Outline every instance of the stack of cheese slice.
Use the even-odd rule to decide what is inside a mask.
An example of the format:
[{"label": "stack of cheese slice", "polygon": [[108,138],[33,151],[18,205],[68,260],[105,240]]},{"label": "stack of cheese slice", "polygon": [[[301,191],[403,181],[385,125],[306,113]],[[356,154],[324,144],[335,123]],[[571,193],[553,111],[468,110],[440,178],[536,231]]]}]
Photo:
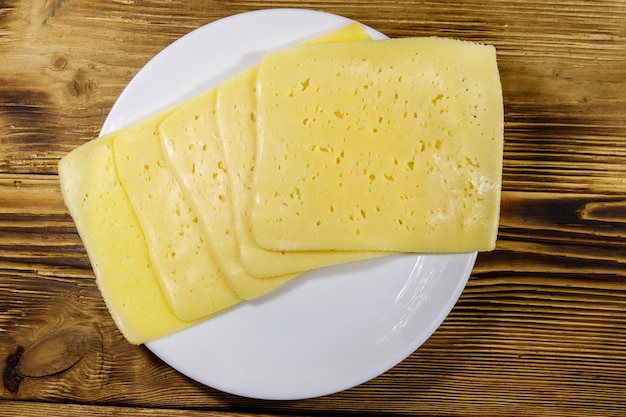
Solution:
[{"label": "stack of cheese slice", "polygon": [[187,102],[81,146],[60,161],[59,172],[63,194],[91,260],[100,290],[120,330],[131,343],[142,343],[170,334],[243,301],[260,296],[311,269],[404,251],[430,253],[493,250],[498,222],[501,175],[503,123],[501,90],[493,47],[437,38],[370,41],[360,24],[352,24],[294,49],[267,55],[259,65]]}]

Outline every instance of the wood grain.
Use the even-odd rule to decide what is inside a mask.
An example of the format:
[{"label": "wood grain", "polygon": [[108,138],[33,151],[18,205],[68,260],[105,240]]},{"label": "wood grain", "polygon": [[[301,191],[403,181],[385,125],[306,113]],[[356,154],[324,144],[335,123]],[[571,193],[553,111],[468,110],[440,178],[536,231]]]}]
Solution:
[{"label": "wood grain", "polygon": [[[0,0],[0,175],[0,370],[4,376],[0,391],[0,415],[190,415],[247,417],[251,415],[621,416],[626,414],[626,80],[626,3],[620,0],[508,1],[288,1],[124,1],[108,2],[60,0],[41,2]],[[129,345],[116,330],[97,289],[86,253],[60,196],[56,167],[59,157],[96,136],[107,114],[126,84],[152,56],[179,37],[204,24],[232,14],[262,8],[296,6],[332,12],[356,19],[394,37],[438,35],[490,43],[497,47],[505,104],[505,146],[502,206],[497,250],[480,254],[469,283],[451,314],[425,345],[392,370],[356,388],[325,397],[299,401],[259,401],[232,396],[194,382],[165,365],[146,348]]]},{"label": "wood grain", "polygon": [[227,412],[202,411],[167,409],[162,409],[115,406],[103,406],[72,404],[39,403],[8,401],[10,402],[0,403],[0,416],[5,417],[13,417],[17,415],[26,415],[34,417],[40,416],[47,417],[51,416],[60,417],[81,417],[87,415],[94,417],[110,416],[125,417],[135,416],[174,417],[267,417],[271,416],[267,414]]}]

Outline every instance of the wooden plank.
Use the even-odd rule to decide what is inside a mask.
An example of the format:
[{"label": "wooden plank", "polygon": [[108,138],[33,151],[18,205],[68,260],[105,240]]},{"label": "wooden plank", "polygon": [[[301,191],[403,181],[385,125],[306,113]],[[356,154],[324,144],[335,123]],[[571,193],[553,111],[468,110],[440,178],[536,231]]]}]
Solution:
[{"label": "wooden plank", "polygon": [[0,402],[0,417],[30,416],[35,417],[39,416],[46,417],[52,416],[59,417],[82,417],[86,415],[94,417],[108,417],[113,416],[124,417],[147,416],[162,417],[160,416],[176,417],[180,416],[191,417],[268,417],[268,414],[244,413],[221,411],[202,411],[146,408],[134,407],[112,406],[104,406],[73,404],[17,401],[8,401],[4,402]]}]

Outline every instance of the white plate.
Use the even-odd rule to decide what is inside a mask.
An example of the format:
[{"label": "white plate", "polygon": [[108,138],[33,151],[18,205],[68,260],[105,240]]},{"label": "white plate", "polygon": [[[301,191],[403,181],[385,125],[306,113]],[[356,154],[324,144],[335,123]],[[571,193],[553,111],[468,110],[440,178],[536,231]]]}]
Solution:
[{"label": "white plate", "polygon": [[[438,327],[458,300],[474,265],[476,253],[449,255],[403,255],[322,269],[298,278],[265,297],[245,303],[191,328],[148,344],[148,348],[168,364],[182,373],[208,386],[237,395],[267,399],[301,399],[334,393],[360,384],[385,372],[403,360],[422,344]],[[179,39],[154,57],[130,82],[113,107],[102,129],[103,134],[125,126],[145,116],[197,94],[258,62],[265,53],[285,48],[322,33],[346,25],[350,20],[336,15],[301,9],[273,9],[240,14],[208,24]],[[367,28],[374,38],[384,38],[383,34]]]}]

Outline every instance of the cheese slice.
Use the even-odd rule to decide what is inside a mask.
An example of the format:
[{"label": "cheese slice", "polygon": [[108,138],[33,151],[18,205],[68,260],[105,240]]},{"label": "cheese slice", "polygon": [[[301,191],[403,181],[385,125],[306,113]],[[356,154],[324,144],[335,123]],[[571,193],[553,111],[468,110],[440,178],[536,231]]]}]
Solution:
[{"label": "cheese slice", "polygon": [[164,120],[160,127],[160,137],[167,156],[167,163],[179,182],[182,191],[197,215],[200,223],[208,239],[208,243],[230,285],[241,298],[245,299],[255,298],[284,283],[294,276],[279,276],[261,280],[249,275],[240,260],[233,221],[232,199],[228,182],[226,163],[218,134],[215,111],[216,105],[216,90],[211,90],[187,102]]},{"label": "cheese slice", "polygon": [[386,250],[420,252],[463,252],[494,249],[497,232],[502,169],[503,119],[502,95],[494,47],[454,40],[437,38],[411,38],[309,46],[267,55],[260,66],[258,77],[258,147],[254,183],[255,194],[251,220],[255,237],[259,245],[274,250]]},{"label": "cheese slice", "polygon": [[144,236],[126,195],[118,179],[113,161],[112,144],[113,135],[107,135],[89,142],[62,158],[58,166],[62,194],[89,256],[96,278],[97,284],[114,321],[124,336],[130,343],[139,344],[153,340],[185,328],[194,323],[180,320],[169,307],[151,264]]},{"label": "cheese slice", "polygon": [[123,135],[116,136],[113,141],[113,151],[119,177],[144,232],[152,261],[169,305],[178,317],[184,320],[190,320],[206,317],[238,303],[241,299],[230,287],[215,259],[208,241],[210,237],[205,234],[196,214],[186,199],[174,175],[167,166],[159,135],[158,125],[170,111],[146,118],[140,123],[125,129]]}]

